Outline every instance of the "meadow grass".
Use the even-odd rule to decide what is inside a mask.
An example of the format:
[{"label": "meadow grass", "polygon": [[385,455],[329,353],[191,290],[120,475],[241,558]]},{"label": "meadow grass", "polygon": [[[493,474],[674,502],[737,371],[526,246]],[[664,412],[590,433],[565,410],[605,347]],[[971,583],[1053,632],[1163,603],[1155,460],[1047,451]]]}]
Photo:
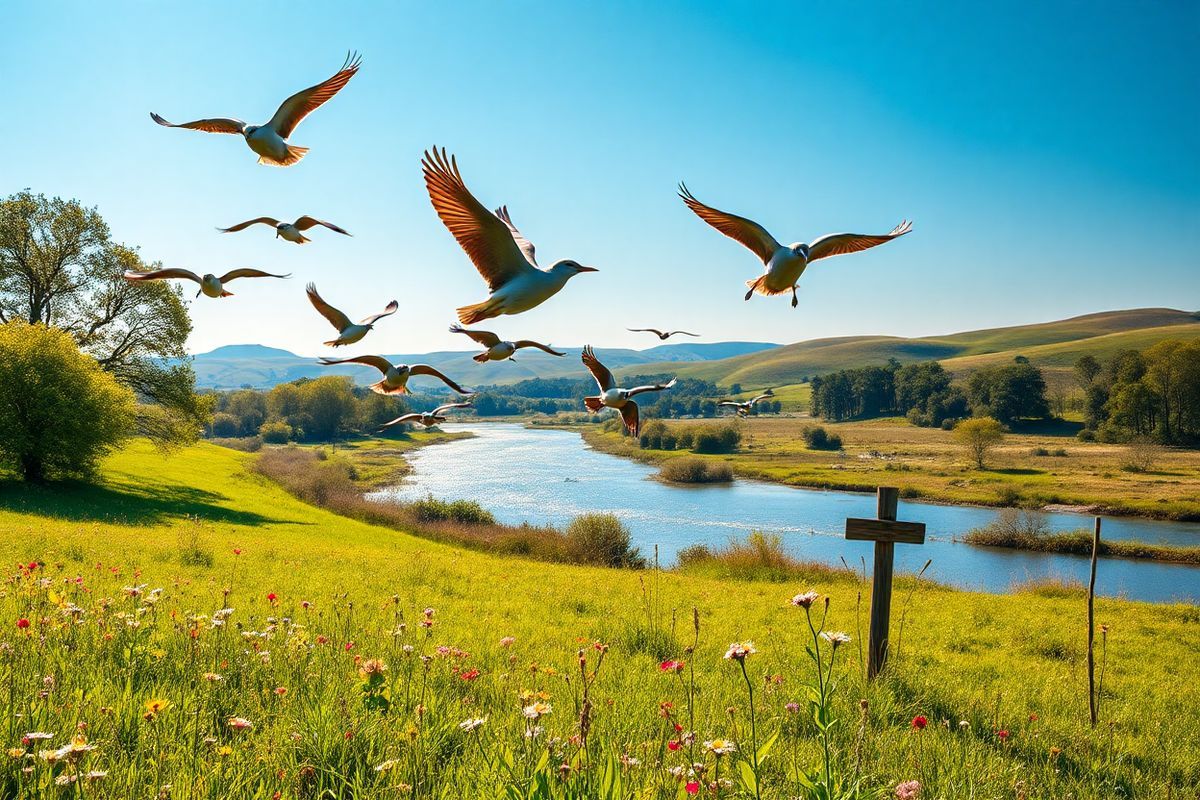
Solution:
[{"label": "meadow grass", "polygon": [[[1003,442],[987,459],[987,469],[977,470],[950,431],[914,426],[900,418],[821,424],[829,434],[841,437],[842,451],[819,451],[806,448],[802,431],[815,420],[805,417],[753,417],[740,420],[741,442],[736,453],[711,458],[729,465],[737,475],[799,486],[873,492],[878,485],[899,486],[904,497],[963,504],[1034,507],[1057,505],[1092,507],[1096,512],[1185,520],[1200,520],[1200,451],[1164,447],[1150,470],[1129,473],[1130,445],[1077,441],[1066,424],[1048,425],[1006,434]],[[583,430],[585,442],[606,452],[661,465],[681,453],[643,449],[619,433],[596,427]],[[705,423],[697,420],[668,421],[678,429]],[[1045,449],[1047,457],[1031,455]]]},{"label": "meadow grass", "polygon": [[[25,798],[678,797],[805,797],[827,762],[838,786],[860,797],[890,796],[898,782],[919,780],[928,798],[1194,798],[1200,775],[1200,616],[1195,606],[1097,600],[1098,622],[1106,626],[1099,728],[1088,727],[1082,603],[1078,596],[980,595],[920,582],[900,585],[893,614],[894,656],[887,678],[867,685],[860,666],[868,587],[859,577],[825,570],[804,583],[722,579],[702,574],[550,564],[465,550],[331,513],[295,498],[252,470],[253,455],[201,444],[165,457],[141,441],[106,461],[101,485],[47,489],[0,482],[0,557],[7,566],[0,601],[0,695],[4,700],[0,796]],[[811,587],[829,603],[825,629],[850,633],[828,669],[830,651],[788,599]],[[744,662],[722,659],[732,641],[756,643]],[[806,646],[821,644],[821,691]],[[812,710],[818,695],[828,734],[820,737]]]}]

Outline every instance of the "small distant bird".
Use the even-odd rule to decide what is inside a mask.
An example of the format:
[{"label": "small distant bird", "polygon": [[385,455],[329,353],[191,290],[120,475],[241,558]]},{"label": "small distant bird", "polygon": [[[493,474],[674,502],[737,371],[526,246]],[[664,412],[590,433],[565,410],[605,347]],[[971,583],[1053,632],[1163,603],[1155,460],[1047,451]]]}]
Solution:
[{"label": "small distant bird", "polygon": [[230,271],[219,277],[208,273],[201,276],[189,270],[178,268],[169,268],[144,272],[131,270],[124,271],[124,280],[135,282],[168,279],[184,279],[196,282],[200,287],[196,295],[197,297],[202,293],[207,296],[215,298],[231,296],[234,294],[224,289],[224,284],[238,278],[267,277],[286,279],[290,274],[274,274],[251,268],[243,268]]},{"label": "small distant bird", "polygon": [[420,424],[427,428],[447,420],[445,412],[452,409],[467,408],[473,407],[472,402],[465,402],[441,405],[430,412],[418,413],[408,413],[390,421],[378,428],[379,433],[395,425],[407,423],[413,423]]},{"label": "small distant bird", "polygon": [[469,192],[460,174],[453,156],[447,157],[445,149],[434,148],[433,152],[426,151],[422,163],[428,192],[435,211],[470,258],[489,287],[491,294],[486,302],[456,309],[458,317],[463,324],[472,324],[504,314],[517,314],[532,309],[560,291],[570,278],[582,272],[594,272],[598,270],[569,259],[556,262],[548,271],[537,267],[534,247],[513,224],[505,206],[491,213]]},{"label": "small distant bird", "polygon": [[686,331],[678,330],[669,332],[651,328],[645,329],[626,329],[632,332],[649,332],[655,334],[661,340],[665,341],[675,335],[685,335],[695,337],[700,335]]},{"label": "small distant bird", "polygon": [[328,346],[336,347],[358,342],[370,331],[377,321],[398,311],[398,303],[395,299],[387,305],[384,311],[364,318],[357,324],[352,323],[344,313],[325,302],[317,292],[315,284],[309,283],[306,288],[306,292],[313,306],[340,332],[336,339],[324,342]]},{"label": "small distant bird", "polygon": [[350,236],[349,232],[342,228],[329,222],[305,215],[290,223],[280,221],[270,217],[261,217],[246,221],[227,228],[217,228],[220,232],[225,233],[238,232],[252,225],[261,223],[275,227],[277,238],[281,237],[287,241],[302,244],[310,242],[309,238],[304,236],[302,232],[319,225],[344,235]]},{"label": "small distant bird", "polygon": [[567,353],[555,351],[549,346],[530,340],[503,341],[493,332],[477,330],[469,330],[458,325],[453,325],[449,327],[450,332],[465,334],[476,342],[488,348],[485,352],[473,356],[474,360],[480,363],[485,363],[489,361],[516,360],[512,358],[516,350],[528,347],[536,348],[555,356],[565,356]]},{"label": "small distant bird", "polygon": [[818,238],[810,244],[796,243],[786,246],[779,244],[769,232],[759,224],[748,219],[715,209],[698,201],[684,185],[680,184],[679,196],[696,215],[720,232],[744,245],[760,257],[765,267],[764,275],[746,282],[750,289],[745,296],[746,301],[756,292],[765,295],[777,295],[792,291],[792,308],[797,307],[796,284],[809,263],[818,259],[862,251],[899,237],[911,231],[912,223],[905,220],[888,234],[874,235],[847,233],[829,234]]},{"label": "small distant bird", "polygon": [[614,376],[596,357],[592,348],[589,344],[583,349],[582,360],[595,379],[601,392],[600,396],[590,396],[582,399],[588,410],[594,413],[605,407],[617,409],[621,414],[625,429],[631,436],[638,436],[640,429],[638,406],[631,398],[642,393],[662,391],[672,388],[677,380],[673,378],[667,383],[641,386],[626,390],[618,388]]},{"label": "small distant bird", "polygon": [[263,125],[250,125],[240,120],[231,118],[208,118],[180,124],[172,124],[156,113],[151,113],[152,119],[161,126],[191,129],[210,133],[241,134],[250,148],[260,156],[258,163],[272,166],[287,167],[299,162],[310,148],[291,145],[286,141],[300,122],[313,111],[330,99],[350,81],[360,67],[361,59],[357,54],[349,54],[340,70],[325,81],[295,94],[283,102],[269,122]]},{"label": "small distant bird", "polygon": [[409,393],[407,382],[413,375],[424,375],[438,378],[458,394],[472,394],[469,390],[463,388],[432,366],[421,364],[406,365],[402,364],[393,364],[386,358],[376,355],[365,355],[346,359],[319,358],[321,365],[331,365],[355,363],[374,367],[384,374],[384,378],[369,387],[376,393],[385,395]]},{"label": "small distant bird", "polygon": [[765,392],[748,400],[743,402],[729,401],[718,402],[718,406],[732,407],[736,409],[736,414],[743,417],[749,415],[756,404],[763,400],[774,396],[773,390],[767,389]]}]

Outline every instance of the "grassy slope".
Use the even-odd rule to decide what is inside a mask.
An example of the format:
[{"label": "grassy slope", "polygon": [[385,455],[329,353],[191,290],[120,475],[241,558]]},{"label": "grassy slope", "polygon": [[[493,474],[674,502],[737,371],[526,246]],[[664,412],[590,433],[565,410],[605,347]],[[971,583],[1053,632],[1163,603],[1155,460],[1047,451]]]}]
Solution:
[{"label": "grassy slope", "polygon": [[[556,711],[544,720],[550,735],[573,733],[571,691],[545,665],[573,675],[579,643],[600,639],[613,645],[595,690],[595,738],[651,763],[664,725],[655,712],[662,699],[683,703],[678,682],[656,673],[656,658],[681,654],[681,645],[645,653],[641,574],[507,560],[454,549],[357,523],[302,504],[247,470],[249,455],[200,444],[166,459],[141,442],[107,462],[103,486],[51,492],[0,483],[0,558],[9,563],[45,560],[49,576],[85,575],[84,626],[51,631],[59,616],[36,583],[16,581],[0,597],[1,640],[16,645],[0,674],[24,718],[1,721],[6,748],[27,728],[64,732],[82,720],[100,749],[89,758],[110,777],[87,791],[90,797],[149,796],[157,783],[228,796],[295,796],[303,779],[337,786],[344,796],[400,781],[409,751],[404,731],[416,717],[399,703],[387,718],[364,712],[352,657],[385,656],[397,682],[407,663],[388,632],[399,610],[412,625],[425,605],[438,609],[429,639],[406,633],[422,652],[439,643],[461,646],[484,675],[468,688],[434,659],[420,743],[441,753],[437,783],[451,796],[470,796],[502,780],[471,750],[459,750],[458,720],[488,713],[485,735],[520,746],[517,688],[545,687]],[[865,688],[850,665],[857,653],[840,663],[841,760],[848,764],[859,697],[870,698],[870,723],[864,753],[873,785],[887,789],[899,780],[920,776],[934,797],[1011,797],[1018,783],[1027,798],[1116,796],[1118,784],[1136,788],[1138,797],[1166,797],[1166,776],[1180,789],[1200,781],[1200,619],[1195,608],[1099,600],[1098,620],[1111,625],[1103,717],[1116,725],[1091,736],[1086,728],[1081,599],[1030,595],[986,596],[921,586],[908,613],[897,680]],[[784,702],[801,699],[802,619],[784,600],[802,586],[728,582],[666,573],[658,584],[665,620],[698,606],[703,628],[695,661],[700,689],[696,726],[701,739],[731,733],[727,705],[746,723],[742,676],[719,657],[729,640],[754,638],[761,653],[748,661],[765,732],[778,728]],[[230,623],[261,631],[266,616],[304,618],[307,639],[322,633],[333,640],[302,657],[281,638],[255,646],[273,652],[265,666],[247,644],[222,651],[211,631],[190,645],[182,619],[228,605],[238,609]],[[138,582],[166,588],[155,612],[132,634],[110,613],[117,644],[111,647],[94,633],[98,597],[114,597],[114,609],[132,609],[119,587]],[[831,596],[830,626],[855,632],[855,583],[816,585]],[[775,746],[776,769],[798,752],[803,764],[815,765],[816,747],[809,738]],[[180,566],[181,549],[193,540],[216,555],[213,566]],[[142,702],[157,695],[175,703],[153,726],[141,720]],[[234,736],[218,721],[236,713],[256,722],[253,732]],[[22,637],[11,620],[31,616],[49,643]],[[225,757],[194,739],[211,733],[234,749]],[[209,668],[228,676],[220,692],[196,679]],[[57,677],[52,702],[36,700],[45,673]],[[931,728],[918,736],[906,724],[917,712],[929,715]],[[766,797],[793,796],[775,772]],[[761,691],[763,673],[782,674],[782,686]],[[386,758],[402,759],[391,774],[372,769]],[[519,639],[512,652],[495,645],[506,633]],[[0,780],[15,780],[14,762],[4,762]],[[1012,733],[1004,745],[991,732],[1002,727]],[[300,778],[305,765],[316,765],[316,777]],[[310,613],[299,610],[301,598],[316,603]],[[969,732],[957,732],[958,719],[971,720]],[[268,606],[266,593],[278,593],[279,607]],[[290,689],[283,699],[270,692],[275,685]],[[1065,751],[1053,764],[1050,747]]]},{"label": "grassy slope", "polygon": [[[880,484],[900,486],[905,495],[958,503],[993,505],[1012,503],[1007,494],[1016,491],[1024,504],[1098,505],[1119,513],[1166,518],[1200,519],[1200,501],[1195,490],[1200,483],[1200,456],[1189,450],[1164,450],[1152,471],[1143,474],[1123,471],[1128,445],[1079,442],[1068,424],[1047,426],[1039,431],[1008,434],[989,461],[989,470],[975,470],[951,432],[913,426],[902,419],[879,419],[832,424],[806,418],[764,416],[742,421],[743,445],[736,454],[710,457],[727,461],[738,474],[800,486],[869,490]],[[590,430],[583,433],[589,443],[608,452],[653,461],[682,456],[686,453],[641,450],[619,434]],[[842,437],[843,452],[814,451],[805,448],[800,429],[815,422]],[[1033,456],[1033,448],[1066,449],[1068,456]],[[706,424],[702,421],[680,420],[672,425]]]},{"label": "grassy slope", "polygon": [[734,383],[757,387],[798,381],[801,377],[846,368],[884,363],[890,356],[905,361],[943,359],[951,369],[974,368],[978,365],[968,360],[955,364],[962,357],[989,356],[984,360],[1010,361],[1014,355],[1024,354],[1034,362],[1051,366],[1067,365],[1077,357],[1088,352],[1101,356],[1127,347],[1142,348],[1165,336],[1200,337],[1200,321],[1195,313],[1164,309],[1138,309],[1093,314],[1061,321],[912,339],[882,336],[846,337],[805,341],[750,355],[699,364],[672,367],[678,375],[708,379],[723,385]]}]

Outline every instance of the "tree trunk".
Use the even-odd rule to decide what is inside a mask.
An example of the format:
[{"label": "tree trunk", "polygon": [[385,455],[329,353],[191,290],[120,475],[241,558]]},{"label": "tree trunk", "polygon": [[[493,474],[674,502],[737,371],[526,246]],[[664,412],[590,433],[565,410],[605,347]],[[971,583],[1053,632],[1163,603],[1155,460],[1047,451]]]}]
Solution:
[{"label": "tree trunk", "polygon": [[22,474],[26,482],[37,483],[44,483],[43,463],[41,459],[34,455],[30,454],[26,454],[21,457],[20,464]]}]

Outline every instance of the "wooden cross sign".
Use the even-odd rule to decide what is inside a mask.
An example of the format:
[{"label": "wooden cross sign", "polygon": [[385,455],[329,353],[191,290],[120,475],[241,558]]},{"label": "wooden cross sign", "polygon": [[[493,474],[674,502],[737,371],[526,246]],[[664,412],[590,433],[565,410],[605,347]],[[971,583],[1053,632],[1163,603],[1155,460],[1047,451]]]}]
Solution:
[{"label": "wooden cross sign", "polygon": [[873,589],[871,602],[868,659],[868,678],[875,678],[881,671],[886,663],[894,562],[894,545],[898,543],[923,544],[925,539],[925,524],[896,521],[899,491],[896,487],[879,487],[877,491],[877,519],[848,518],[846,522],[846,540],[874,541]]}]

